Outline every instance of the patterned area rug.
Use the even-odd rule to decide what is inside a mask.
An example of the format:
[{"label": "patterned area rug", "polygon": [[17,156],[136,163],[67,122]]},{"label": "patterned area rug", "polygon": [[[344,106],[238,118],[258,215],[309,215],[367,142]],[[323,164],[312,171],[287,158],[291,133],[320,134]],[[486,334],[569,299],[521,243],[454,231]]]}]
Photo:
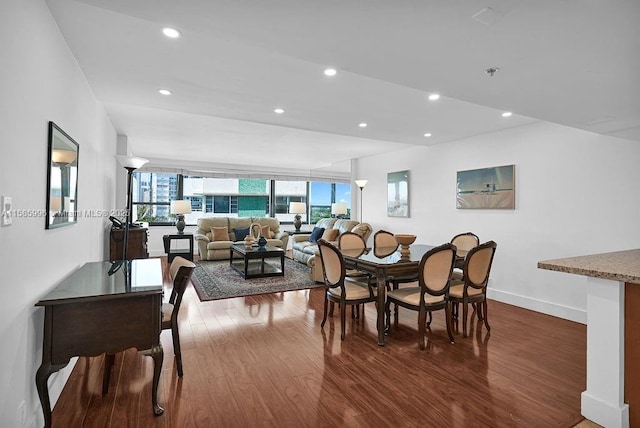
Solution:
[{"label": "patterned area rug", "polygon": [[309,268],[304,264],[285,258],[285,275],[272,277],[244,279],[242,275],[229,266],[229,260],[213,261],[197,261],[191,279],[200,301],[206,301],[253,295],[320,287],[324,284],[313,282],[309,276]]}]

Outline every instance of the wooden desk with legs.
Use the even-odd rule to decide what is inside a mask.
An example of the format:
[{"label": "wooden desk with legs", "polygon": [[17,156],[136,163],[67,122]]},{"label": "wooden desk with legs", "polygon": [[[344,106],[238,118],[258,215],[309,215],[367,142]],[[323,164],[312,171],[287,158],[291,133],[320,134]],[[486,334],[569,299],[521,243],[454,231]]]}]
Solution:
[{"label": "wooden desk with legs", "polygon": [[152,390],[152,404],[154,415],[161,415],[164,410],[157,404],[157,391],[163,360],[163,350],[160,342],[163,281],[160,259],[140,259],[126,262],[93,262],[85,264],[65,279],[53,290],[35,305],[45,307],[42,363],[36,374],[36,384],[44,415],[45,427],[51,427],[51,409],[47,381],[50,375],[66,366],[73,356],[95,356],[106,353],[111,354],[133,347],[151,356],[154,361],[154,370]]},{"label": "wooden desk with legs", "polygon": [[342,250],[345,262],[346,269],[354,269],[375,275],[377,282],[377,300],[378,310],[377,317],[378,345],[384,346],[385,342],[385,327],[384,322],[385,314],[386,282],[387,278],[413,275],[417,275],[420,261],[423,255],[434,247],[430,245],[421,245],[418,244],[410,246],[410,254],[408,258],[404,259],[401,257],[400,250],[395,247],[389,247],[387,252],[384,248],[378,248],[376,251],[370,250],[364,253],[360,250]]}]

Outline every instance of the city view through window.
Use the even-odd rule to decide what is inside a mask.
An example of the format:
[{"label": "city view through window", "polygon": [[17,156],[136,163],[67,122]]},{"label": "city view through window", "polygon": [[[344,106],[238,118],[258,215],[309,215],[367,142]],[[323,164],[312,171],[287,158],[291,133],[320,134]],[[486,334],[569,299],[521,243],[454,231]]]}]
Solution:
[{"label": "city view through window", "polygon": [[347,214],[340,217],[350,218],[351,206],[351,189],[349,183],[342,183],[248,179],[210,178],[163,173],[137,172],[133,175],[133,221],[147,222],[152,225],[173,224],[176,216],[170,213],[171,200],[191,200],[191,214],[185,214],[185,222],[194,226],[200,217],[274,217],[279,219],[281,223],[293,223],[295,213],[289,213],[290,202],[302,202],[307,204],[307,212],[301,215],[304,223],[315,224],[320,218],[331,217],[331,203],[342,202],[347,206]]}]

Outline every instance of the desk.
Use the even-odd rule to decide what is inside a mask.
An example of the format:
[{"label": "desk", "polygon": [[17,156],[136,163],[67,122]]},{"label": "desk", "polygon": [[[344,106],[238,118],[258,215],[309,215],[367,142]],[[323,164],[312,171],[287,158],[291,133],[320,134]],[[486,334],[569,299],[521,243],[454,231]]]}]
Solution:
[{"label": "desk", "polygon": [[630,250],[543,261],[538,262],[538,268],[587,276],[587,382],[586,389],[581,396],[581,414],[601,426],[614,427],[640,426],[640,311],[640,249]]},{"label": "desk", "polygon": [[65,279],[53,290],[36,304],[45,308],[42,364],[36,372],[36,384],[45,419],[45,427],[51,427],[51,409],[47,381],[51,374],[65,367],[71,358],[77,356],[96,356],[102,354],[112,354],[133,347],[151,356],[154,361],[154,370],[152,390],[152,403],[154,415],[161,415],[164,410],[157,404],[157,391],[163,359],[163,350],[160,342],[163,281],[160,259],[141,259],[121,262],[93,262],[85,264]]},{"label": "desk", "polygon": [[435,247],[430,245],[425,245],[415,244],[410,246],[410,254],[408,259],[402,259],[399,250],[395,247],[388,247],[389,251],[385,251],[385,248],[378,248],[375,253],[371,251],[362,252],[362,250],[342,250],[346,269],[354,269],[375,275],[377,282],[377,293],[378,315],[377,319],[378,341],[378,345],[384,346],[385,342],[385,330],[384,326],[386,291],[386,284],[387,278],[394,276],[398,277],[405,276],[417,275],[420,261],[423,255]]}]

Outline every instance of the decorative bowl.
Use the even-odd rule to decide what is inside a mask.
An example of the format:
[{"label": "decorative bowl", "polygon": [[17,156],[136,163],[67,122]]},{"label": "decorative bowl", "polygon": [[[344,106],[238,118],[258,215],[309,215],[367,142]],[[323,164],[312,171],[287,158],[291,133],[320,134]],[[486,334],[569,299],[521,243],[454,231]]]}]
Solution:
[{"label": "decorative bowl", "polygon": [[414,243],[416,239],[416,235],[410,234],[395,234],[394,236],[396,240],[400,245],[404,246],[408,246]]}]

